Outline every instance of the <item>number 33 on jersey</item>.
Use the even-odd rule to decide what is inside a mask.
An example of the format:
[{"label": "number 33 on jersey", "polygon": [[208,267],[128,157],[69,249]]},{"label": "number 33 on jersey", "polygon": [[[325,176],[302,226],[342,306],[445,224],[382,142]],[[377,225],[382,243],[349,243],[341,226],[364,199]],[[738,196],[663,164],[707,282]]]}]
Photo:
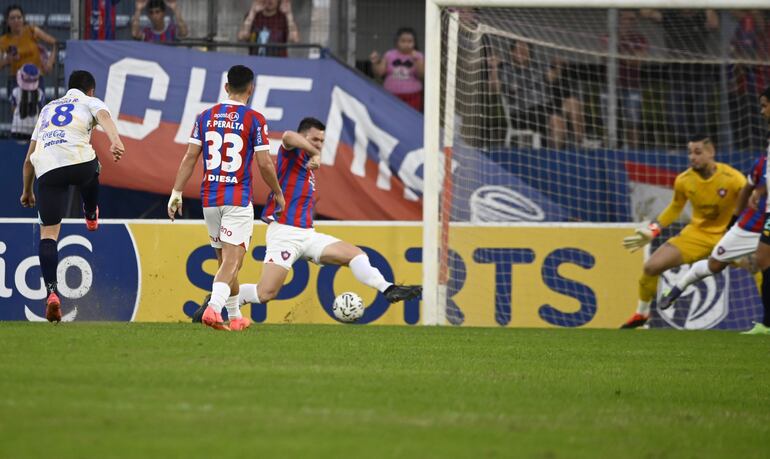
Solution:
[{"label": "number 33 on jersey", "polygon": [[201,189],[201,196],[203,207],[228,206],[248,206],[251,202],[251,169],[254,153],[258,151],[269,151],[268,131],[264,117],[259,113],[240,103],[228,100],[201,113],[197,118],[189,142],[196,145],[201,145],[204,171]]}]

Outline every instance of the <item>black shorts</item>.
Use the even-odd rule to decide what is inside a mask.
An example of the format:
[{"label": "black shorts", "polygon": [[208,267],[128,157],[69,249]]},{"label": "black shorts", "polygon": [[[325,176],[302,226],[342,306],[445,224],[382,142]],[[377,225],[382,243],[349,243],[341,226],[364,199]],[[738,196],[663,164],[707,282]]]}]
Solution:
[{"label": "black shorts", "polygon": [[88,162],[53,169],[43,174],[38,180],[37,205],[40,219],[43,226],[50,226],[59,224],[66,213],[69,187],[74,186],[79,187],[92,185],[95,180],[97,185],[100,168],[98,160],[94,159]]},{"label": "black shorts", "polygon": [[770,245],[770,213],[765,213],[765,221],[760,237],[760,242],[766,245]]}]

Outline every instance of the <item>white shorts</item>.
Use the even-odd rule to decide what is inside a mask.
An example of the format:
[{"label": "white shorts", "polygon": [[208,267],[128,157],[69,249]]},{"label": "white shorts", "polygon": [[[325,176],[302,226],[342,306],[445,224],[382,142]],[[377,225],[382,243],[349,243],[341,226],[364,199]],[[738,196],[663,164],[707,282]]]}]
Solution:
[{"label": "white shorts", "polygon": [[320,265],[320,258],[324,249],[331,244],[339,242],[338,238],[322,233],[317,233],[312,227],[307,229],[271,222],[268,226],[266,237],[266,252],[264,262],[276,264],[290,270],[295,261],[301,257]]},{"label": "white shorts", "polygon": [[720,262],[728,262],[737,259],[755,252],[759,242],[760,234],[742,229],[738,225],[734,225],[720,240],[715,246],[710,256]]},{"label": "white shorts", "polygon": [[211,246],[215,248],[222,248],[222,242],[234,245],[240,245],[248,250],[253,232],[254,220],[254,213],[252,205],[246,206],[232,206],[204,207],[203,212],[204,218],[210,239]]}]

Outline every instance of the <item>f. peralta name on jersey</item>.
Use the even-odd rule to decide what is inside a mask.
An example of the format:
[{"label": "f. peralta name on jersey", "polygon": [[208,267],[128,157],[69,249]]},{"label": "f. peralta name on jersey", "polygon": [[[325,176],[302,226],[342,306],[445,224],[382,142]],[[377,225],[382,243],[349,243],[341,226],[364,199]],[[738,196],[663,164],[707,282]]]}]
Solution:
[{"label": "f. peralta name on jersey", "polygon": [[207,180],[210,182],[214,182],[231,183],[235,184],[239,183],[237,177],[233,176],[223,176],[211,174],[207,175]]},{"label": "f. peralta name on jersey", "polygon": [[235,121],[223,120],[206,120],[206,127],[218,128],[231,129],[237,131],[243,131],[243,123]]}]

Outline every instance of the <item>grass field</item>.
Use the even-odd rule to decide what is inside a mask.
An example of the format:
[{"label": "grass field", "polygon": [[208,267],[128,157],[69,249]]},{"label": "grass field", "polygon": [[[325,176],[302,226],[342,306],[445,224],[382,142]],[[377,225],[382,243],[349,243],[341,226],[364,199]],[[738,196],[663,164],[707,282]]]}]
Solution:
[{"label": "grass field", "polygon": [[492,329],[358,326],[258,325],[244,333],[219,333],[188,324],[132,324],[112,323],[51,325],[0,322],[0,458],[61,458],[432,457],[647,458],[770,457],[770,338],[723,332]]}]

